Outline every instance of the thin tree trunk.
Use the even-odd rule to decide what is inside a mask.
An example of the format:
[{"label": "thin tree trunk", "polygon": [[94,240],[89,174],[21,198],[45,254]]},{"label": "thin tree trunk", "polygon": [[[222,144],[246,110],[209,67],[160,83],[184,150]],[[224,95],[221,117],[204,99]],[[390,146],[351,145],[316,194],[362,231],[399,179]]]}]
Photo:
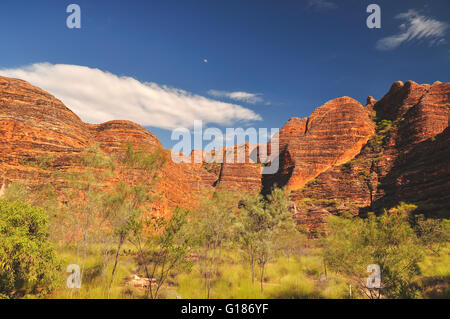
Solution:
[{"label": "thin tree trunk", "polygon": [[216,253],[217,245],[218,244],[214,243],[213,250],[213,252],[211,260],[209,264],[209,268],[208,283],[208,288],[207,299],[210,299],[211,283],[215,266],[216,260]]},{"label": "thin tree trunk", "polygon": [[251,259],[251,263],[252,279],[252,284],[254,284],[255,278],[255,269],[254,260],[254,256],[252,256]]},{"label": "thin tree trunk", "polygon": [[264,275],[265,265],[264,263],[261,267],[261,275],[260,282],[261,294],[263,294],[263,283]]},{"label": "thin tree trunk", "polygon": [[108,300],[110,297],[110,293],[113,282],[116,269],[118,263],[118,259],[121,247],[124,240],[122,235],[119,240],[118,248],[115,257],[115,261],[112,273],[112,275],[108,290]]},{"label": "thin tree trunk", "polygon": [[204,260],[204,273],[205,285],[205,289],[207,292],[207,298],[208,296],[208,282],[209,264],[209,249],[208,244],[205,245]]},{"label": "thin tree trunk", "polygon": [[80,283],[82,284],[84,272],[87,256],[87,234],[85,231],[83,238],[84,245],[83,254],[83,262],[80,277]]}]

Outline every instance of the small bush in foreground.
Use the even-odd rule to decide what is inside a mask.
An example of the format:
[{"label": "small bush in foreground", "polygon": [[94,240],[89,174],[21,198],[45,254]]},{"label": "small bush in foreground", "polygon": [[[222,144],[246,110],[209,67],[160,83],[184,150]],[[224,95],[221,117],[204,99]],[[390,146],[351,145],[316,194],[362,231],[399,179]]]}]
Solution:
[{"label": "small bush in foreground", "polygon": [[46,292],[52,289],[56,279],[59,268],[59,264],[53,247],[48,239],[49,235],[47,228],[47,217],[45,211],[39,208],[35,208],[27,204],[18,201],[10,202],[0,198],[0,295],[13,297],[19,288],[28,289],[33,293],[40,291]]},{"label": "small bush in foreground", "polygon": [[[420,271],[418,263],[423,259],[423,251],[413,230],[408,222],[408,215],[395,211],[389,212],[378,217],[371,213],[367,219],[357,218],[353,219],[331,218],[329,225],[329,234],[325,240],[324,247],[324,259],[329,268],[349,277],[361,296],[366,296],[370,298],[413,298],[418,296],[418,288],[414,281],[415,276],[419,275]],[[366,286],[369,273],[366,272],[367,266],[373,264],[380,265],[381,281],[381,289],[372,289]]]}]

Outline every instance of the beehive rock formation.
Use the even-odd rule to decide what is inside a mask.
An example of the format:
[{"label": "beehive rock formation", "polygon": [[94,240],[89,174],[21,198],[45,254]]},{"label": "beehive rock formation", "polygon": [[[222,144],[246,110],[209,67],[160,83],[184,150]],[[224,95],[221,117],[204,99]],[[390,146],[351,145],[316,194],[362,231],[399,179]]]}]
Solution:
[{"label": "beehive rock formation", "polygon": [[[400,201],[417,203],[424,213],[448,218],[450,214],[450,171],[449,160],[450,156],[448,123],[450,110],[450,83],[435,82],[431,85],[420,85],[412,81],[405,82],[395,82],[388,93],[379,101],[369,99],[367,107],[376,111],[372,115],[377,125],[376,132],[353,159],[348,162],[334,165],[323,172],[303,188],[292,193],[292,197],[296,204],[296,214],[303,218],[312,214],[319,217],[310,224],[311,229],[319,227],[327,213],[313,214],[318,210],[328,211],[328,215],[346,212],[360,214],[369,211],[377,211],[397,205]],[[310,203],[309,198],[316,198],[315,205],[304,205]]]},{"label": "beehive rock formation", "polygon": [[363,146],[374,133],[374,125],[369,116],[369,111],[354,99],[347,97],[341,97],[328,102],[314,111],[309,118],[305,119],[292,118],[279,132],[278,136],[280,148],[280,171],[273,176],[267,176],[264,182],[266,191],[275,183],[281,186],[287,186],[292,190],[301,189],[306,183],[333,166],[345,163],[359,153]]},{"label": "beehive rock formation", "polygon": [[79,152],[94,142],[89,130],[77,116],[51,95],[22,81],[0,77],[0,169],[4,180],[33,179],[45,174],[44,170],[38,167],[23,165],[24,163],[37,160],[44,161],[52,156],[58,159],[53,161],[54,166],[64,165],[64,157]]},{"label": "beehive rock formation", "polygon": [[[194,187],[207,186],[212,186],[216,188],[229,189],[233,189],[239,191],[245,191],[251,193],[260,193],[262,186],[261,175],[262,167],[256,155],[258,151],[258,145],[249,145],[249,142],[231,147],[223,147],[220,162],[213,159],[219,159],[220,155],[219,151],[203,152],[205,151],[194,150],[190,157],[191,163],[185,165],[186,169],[190,176],[189,178]],[[194,158],[198,151],[198,158],[202,160],[201,163],[195,163]]]},{"label": "beehive rock formation", "polygon": [[[108,153],[117,153],[123,150],[126,143],[130,142],[138,149],[151,151],[162,147],[157,137],[139,125],[128,121],[112,121],[97,125],[88,124],[84,123],[60,101],[51,95],[21,80],[0,77],[0,188],[14,181],[26,181],[34,185],[47,183],[53,171],[67,169],[71,164],[71,159],[90,146],[96,144],[100,146],[102,150]],[[159,192],[163,194],[160,205],[162,209],[175,206],[190,206],[195,199],[196,193],[190,186],[184,167],[177,165],[171,161],[167,161],[161,172],[161,178],[158,186]]]},{"label": "beehive rock formation", "polygon": [[[249,154],[260,146],[237,145],[232,148],[235,152],[242,150],[246,155],[244,163],[232,162],[210,163],[205,159],[213,154],[201,151],[201,163],[175,163],[170,160],[162,168],[157,189],[162,196],[159,204],[161,211],[175,206],[193,207],[198,193],[219,188],[268,193],[274,185],[285,186],[291,190],[292,210],[295,218],[314,232],[320,229],[325,217],[331,214],[363,214],[368,211],[388,208],[402,201],[419,202],[432,214],[449,217],[450,203],[449,131],[448,127],[450,108],[450,83],[418,84],[412,81],[394,83],[388,93],[378,101],[369,95],[365,107],[350,97],[337,98],[316,109],[308,118],[291,118],[273,139],[278,139],[280,169],[273,175],[261,175],[262,163],[249,161]],[[0,196],[11,181],[24,180],[34,184],[48,183],[52,172],[69,168],[72,158],[95,143],[106,153],[120,153],[127,142],[133,143],[137,148],[151,152],[158,149],[170,156],[170,152],[164,149],[156,136],[137,124],[127,121],[113,121],[96,125],[84,123],[60,101],[48,93],[21,80],[0,77]]]}]

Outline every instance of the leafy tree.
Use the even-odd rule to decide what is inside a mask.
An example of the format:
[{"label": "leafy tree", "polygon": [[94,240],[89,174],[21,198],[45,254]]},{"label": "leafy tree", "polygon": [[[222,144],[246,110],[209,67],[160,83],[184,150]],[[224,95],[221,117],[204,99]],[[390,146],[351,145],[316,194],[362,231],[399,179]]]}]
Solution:
[{"label": "leafy tree", "polygon": [[81,260],[81,277],[83,281],[86,259],[90,245],[96,243],[104,241],[108,236],[107,228],[109,221],[104,208],[108,193],[105,192],[107,181],[112,178],[116,164],[115,158],[102,152],[96,144],[88,148],[72,159],[72,164],[67,170],[54,172],[51,176],[52,183],[34,186],[17,183],[11,184],[7,189],[5,195],[7,199],[18,199],[25,200],[35,206],[43,208],[48,214],[49,228],[52,241],[60,244],[67,243],[75,243],[77,250],[77,264],[79,256]]},{"label": "leafy tree", "polygon": [[[120,182],[117,188],[110,196],[105,209],[106,214],[112,218],[112,228],[117,241],[117,246],[111,278],[108,290],[108,296],[109,296],[116,270],[121,249],[123,245],[136,226],[136,220],[144,216],[144,212],[152,210],[151,204],[157,196],[153,193],[153,189],[158,180],[158,175],[162,167],[167,159],[164,153],[158,149],[152,151],[148,150],[135,150],[133,143],[127,143],[124,154],[121,159],[121,165],[118,166]],[[135,178],[137,172],[140,176]]]},{"label": "leafy tree", "polygon": [[109,194],[104,205],[105,212],[109,217],[110,221],[112,238],[116,243],[116,249],[114,259],[114,263],[111,275],[111,277],[108,289],[108,297],[109,297],[116,271],[121,250],[129,235],[132,232],[134,224],[134,220],[140,216],[141,212],[138,207],[139,203],[144,200],[144,195],[136,189],[122,182],[121,182],[112,194]]},{"label": "leafy tree", "polygon": [[300,256],[306,254],[305,249],[309,243],[308,242],[308,238],[303,225],[296,225],[295,229],[291,228],[290,231],[283,231],[277,236],[276,247],[279,256],[283,256],[289,258],[293,256]]},{"label": "leafy tree", "polygon": [[[348,277],[360,294],[372,298],[414,298],[417,293],[417,288],[413,282],[414,277],[419,274],[418,263],[423,259],[423,253],[413,230],[408,222],[408,215],[398,210],[393,210],[378,217],[372,213],[365,219],[357,218],[349,219],[334,217],[330,217],[327,228],[327,235],[323,243],[324,249],[323,253],[326,264],[332,269]],[[381,274],[381,289],[368,288],[366,279],[370,276],[366,272],[367,266],[373,264],[379,264]]]},{"label": "leafy tree", "polygon": [[284,189],[274,188],[265,201],[260,195],[255,197],[251,197],[244,201],[241,206],[241,210],[242,214],[240,220],[238,233],[242,249],[246,252],[252,271],[252,282],[254,282],[255,274],[255,265],[259,266],[260,274],[260,284],[261,292],[263,292],[263,285],[265,269],[268,262],[276,256],[281,250],[285,243],[286,236],[294,238],[297,233],[295,227],[291,212],[289,210],[289,199],[288,194]]},{"label": "leafy tree", "polygon": [[424,215],[416,215],[415,218],[415,225],[414,229],[419,239],[421,244],[432,252],[435,256],[440,256],[440,252],[443,247],[450,241],[450,221],[431,218],[426,219]]},{"label": "leafy tree", "polygon": [[190,268],[190,263],[188,257],[190,249],[190,243],[185,231],[187,221],[186,217],[189,211],[177,207],[173,212],[172,216],[168,219],[161,217],[152,216],[146,219],[134,220],[133,232],[130,236],[129,240],[136,248],[138,252],[138,262],[144,269],[146,276],[149,280],[149,284],[146,291],[146,295],[153,299],[156,299],[161,288],[171,273],[178,268]]},{"label": "leafy tree", "polygon": [[40,287],[44,293],[49,291],[54,288],[55,281],[60,268],[60,264],[55,254],[54,248],[48,239],[49,235],[47,228],[48,226],[46,212],[40,208],[33,207],[26,203],[16,201],[10,202],[4,199],[0,199],[0,295],[9,296],[11,297],[16,289],[23,288],[29,288],[35,293]]},{"label": "leafy tree", "polygon": [[252,284],[255,280],[255,269],[259,242],[261,237],[259,233],[262,227],[260,224],[261,219],[260,217],[265,215],[264,198],[259,194],[256,196],[249,196],[241,202],[241,214],[236,229],[237,235],[237,239],[251,267],[251,272]]},{"label": "leafy tree", "polygon": [[234,226],[238,209],[239,195],[235,192],[225,191],[221,190],[214,193],[212,195],[208,194],[201,201],[199,206],[191,216],[190,225],[190,235],[194,244],[200,247],[202,257],[201,270],[205,283],[207,298],[210,298],[212,284],[217,274],[221,256],[222,249],[232,243]]},{"label": "leafy tree", "polygon": [[270,260],[277,255],[279,251],[280,237],[285,233],[295,234],[295,224],[292,218],[292,214],[289,209],[289,194],[285,189],[277,188],[273,188],[272,192],[267,196],[267,200],[265,204],[265,212],[264,216],[256,216],[259,224],[261,228],[259,232],[260,241],[257,250],[257,262],[260,268],[260,282],[261,292],[263,292],[263,283],[265,267]]},{"label": "leafy tree", "polygon": [[[77,258],[81,254],[81,278],[83,281],[86,261],[90,245],[101,241],[107,233],[105,230],[109,225],[108,215],[106,214],[105,205],[106,199],[108,195],[106,188],[107,182],[112,179],[116,165],[115,158],[104,153],[96,144],[86,149],[78,156],[73,159],[71,168],[67,171],[54,174],[54,184],[61,189],[59,192],[59,208],[50,210],[55,214],[53,219],[56,223],[55,228],[59,228],[60,241],[75,243],[77,248]],[[51,202],[48,200],[44,203],[40,200],[47,208]],[[51,189],[46,191],[51,194]],[[41,198],[45,193],[41,193]]]}]

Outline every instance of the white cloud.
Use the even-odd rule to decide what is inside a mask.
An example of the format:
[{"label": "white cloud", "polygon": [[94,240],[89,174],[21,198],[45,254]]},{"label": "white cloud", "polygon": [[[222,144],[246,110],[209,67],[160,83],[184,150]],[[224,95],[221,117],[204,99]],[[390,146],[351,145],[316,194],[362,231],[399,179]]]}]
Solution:
[{"label": "white cloud", "polygon": [[409,42],[415,40],[427,40],[431,46],[445,43],[444,37],[448,28],[448,24],[420,14],[411,8],[409,11],[399,14],[395,18],[406,21],[399,26],[400,32],[394,35],[380,39],[376,44],[376,48],[380,50],[391,50],[396,48],[405,42]]},{"label": "white cloud", "polygon": [[261,96],[263,95],[259,93],[251,93],[239,91],[233,92],[224,91],[216,90],[210,90],[209,89],[208,94],[217,98],[226,98],[231,99],[237,101],[244,102],[252,104],[260,103],[264,102],[264,100]]},{"label": "white cloud", "polygon": [[336,9],[338,6],[333,2],[326,0],[309,0],[308,5],[309,8],[312,8],[318,10],[329,10]]},{"label": "white cloud", "polygon": [[38,63],[26,67],[11,69],[0,69],[0,75],[22,79],[49,92],[59,99],[86,122],[91,123],[100,123],[111,120],[130,120],[142,125],[170,129],[181,127],[192,128],[194,120],[201,120],[205,123],[215,123],[221,125],[229,125],[241,121],[254,121],[261,120],[260,116],[251,110],[238,105],[214,100],[179,89],[159,85],[155,83],[144,83],[130,77],[118,76],[111,73],[83,66],[58,64]]}]

